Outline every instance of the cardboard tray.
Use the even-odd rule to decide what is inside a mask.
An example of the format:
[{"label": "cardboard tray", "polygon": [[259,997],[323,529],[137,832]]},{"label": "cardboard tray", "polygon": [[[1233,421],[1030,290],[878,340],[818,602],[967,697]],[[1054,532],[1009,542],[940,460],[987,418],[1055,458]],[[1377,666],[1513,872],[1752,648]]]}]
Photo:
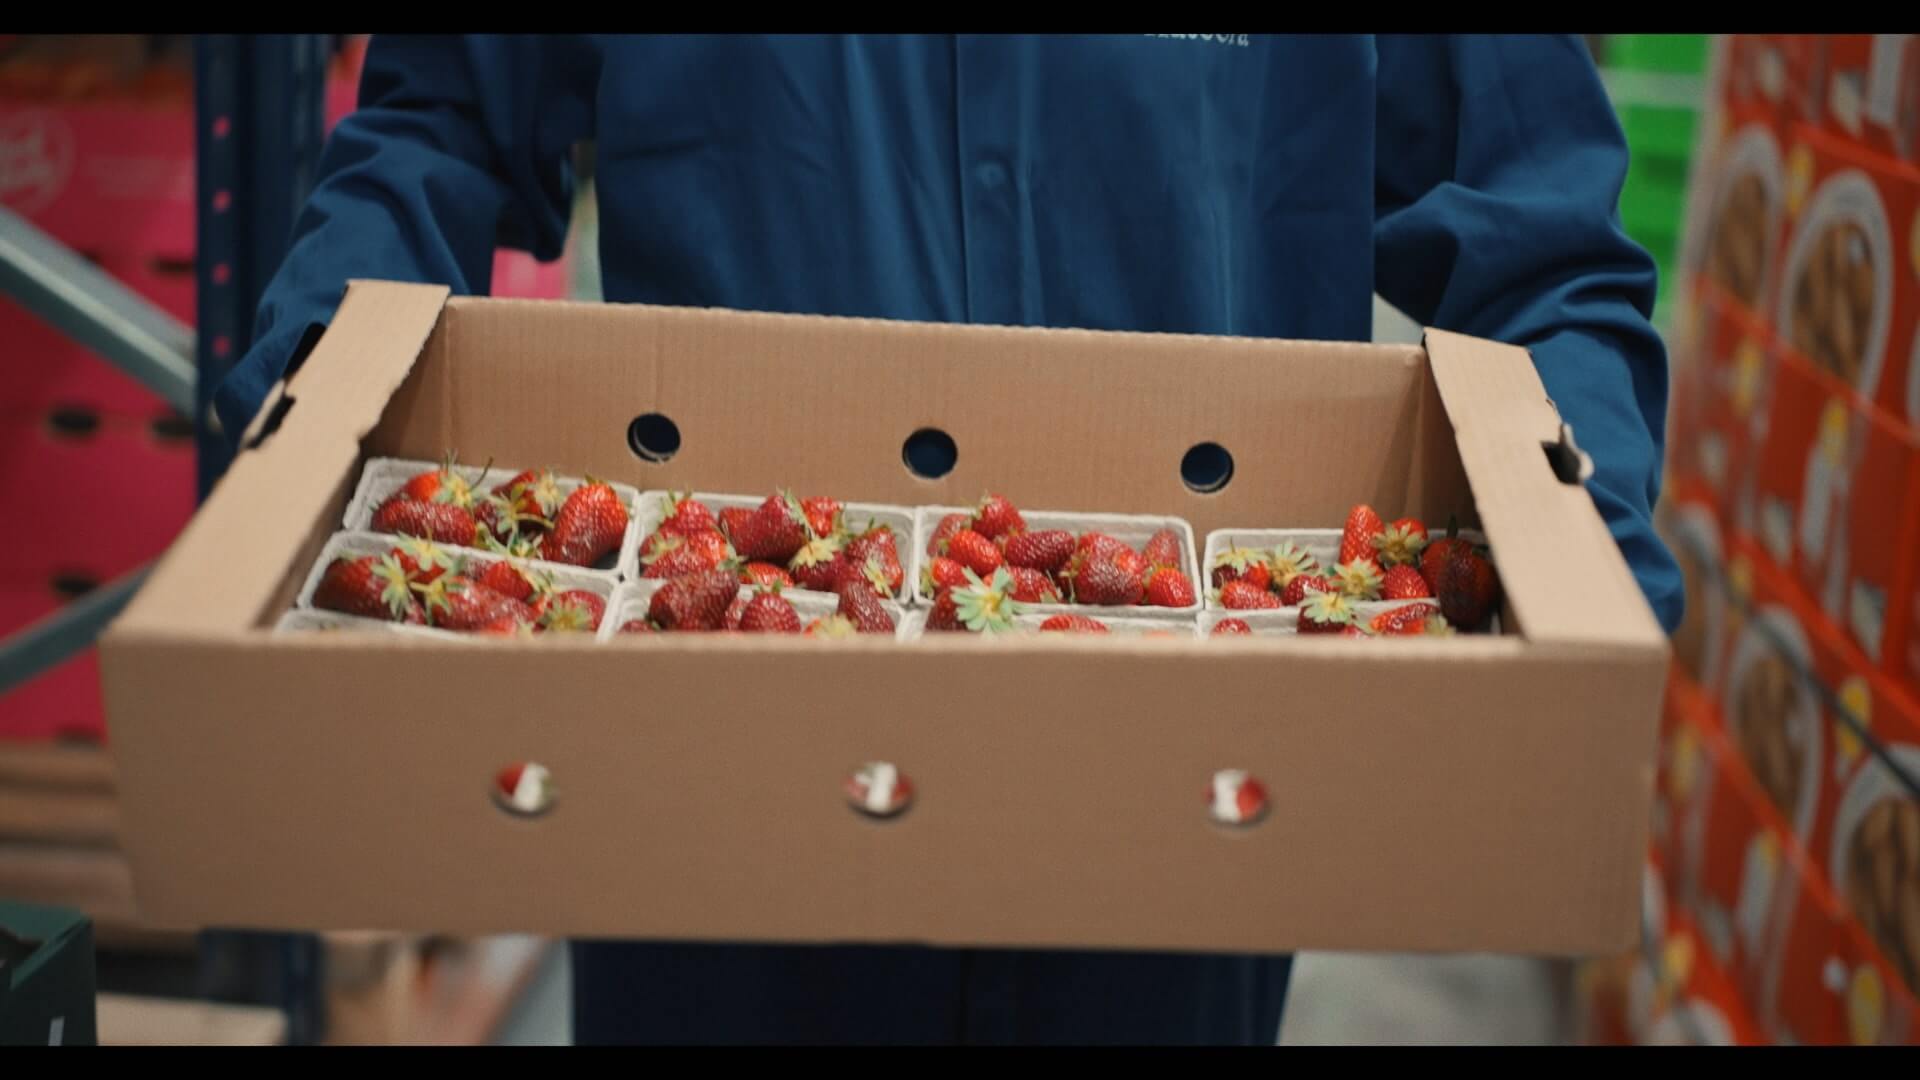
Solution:
[{"label": "cardboard tray", "polygon": [[[1558,482],[1542,449],[1560,423],[1524,350],[1429,330],[1424,348],[944,325],[630,306],[452,298],[442,287],[360,282],[304,365],[266,403],[233,467],[102,640],[103,681],[138,899],[149,918],[182,925],[498,932],[702,941],[850,942],[1208,951],[1439,950],[1576,954],[1618,951],[1635,941],[1667,643],[1586,490]],[[1245,521],[1337,521],[1357,500],[1431,518],[1455,512],[1490,538],[1505,585],[1504,635],[1406,641],[1387,649],[1316,637],[1095,641],[1068,634],[986,642],[965,634],[819,644],[777,635],[663,635],[645,640],[466,643],[271,631],[337,522],[369,455],[430,460],[486,436],[497,458],[604,476],[640,489],[767,490],[778,484],[893,505],[960,505],[992,489],[1020,504],[1182,517],[1202,532]],[[876,759],[899,763],[918,789],[910,810],[883,822],[854,813],[840,791],[849,770]],[[491,777],[513,761],[540,761],[567,794],[544,818],[512,817],[490,801]],[[1251,828],[1214,825],[1202,793],[1221,768],[1247,769],[1272,793],[1272,812]],[[903,467],[902,441],[925,426],[945,430],[961,451],[952,472],[930,481]],[[1187,489],[1178,462],[1202,440],[1233,454],[1233,481],[1213,494]],[[631,421],[650,412],[673,418],[683,442],[669,462],[645,462],[628,449]],[[1058,385],[1092,388],[1099,407],[1060,413]],[[533,710],[501,685],[546,687],[549,707]],[[405,689],[431,676],[436,707],[422,710]],[[1281,681],[1313,693],[1256,693]],[[955,387],[1001,386],[990,400]]]}]

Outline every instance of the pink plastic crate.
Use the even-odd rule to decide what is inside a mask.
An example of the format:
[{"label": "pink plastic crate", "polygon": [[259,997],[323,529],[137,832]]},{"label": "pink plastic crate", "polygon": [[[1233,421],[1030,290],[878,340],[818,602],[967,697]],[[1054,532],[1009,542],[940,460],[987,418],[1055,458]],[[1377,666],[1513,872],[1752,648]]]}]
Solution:
[{"label": "pink plastic crate", "polygon": [[[0,697],[0,741],[39,741],[69,737],[104,743],[105,736],[96,651],[90,649]],[[0,588],[0,638],[58,609],[62,600],[45,587],[37,589]]]},{"label": "pink plastic crate", "polygon": [[45,105],[0,102],[0,202],[75,249],[98,256],[189,257],[195,248],[194,119],[190,108],[128,104]]},{"label": "pink plastic crate", "polygon": [[144,422],[104,416],[93,433],[77,437],[56,435],[48,423],[0,422],[0,481],[14,506],[33,507],[33,514],[10,530],[7,579],[23,576],[45,582],[58,573],[79,574],[103,582],[153,559],[173,540],[193,513],[195,492],[192,441],[162,439]]}]

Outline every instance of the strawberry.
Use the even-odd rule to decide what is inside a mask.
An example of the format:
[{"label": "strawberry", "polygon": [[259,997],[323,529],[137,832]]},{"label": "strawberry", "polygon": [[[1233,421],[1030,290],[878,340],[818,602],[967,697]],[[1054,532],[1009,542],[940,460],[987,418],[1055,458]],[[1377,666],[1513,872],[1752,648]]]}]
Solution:
[{"label": "strawberry", "polygon": [[1382,575],[1378,564],[1371,561],[1361,561],[1343,562],[1334,569],[1333,582],[1341,592],[1353,600],[1370,601],[1379,598],[1382,584]]},{"label": "strawberry", "polygon": [[497,636],[523,636],[532,634],[532,628],[528,624],[521,622],[514,614],[500,614],[491,621],[471,629],[474,633]]},{"label": "strawberry", "polygon": [[953,535],[969,527],[970,515],[963,513],[952,513],[944,516],[937,525],[930,538],[926,552],[929,555],[942,555],[947,553],[947,543]]},{"label": "strawberry", "polygon": [[1210,632],[1210,636],[1225,636],[1242,635],[1249,636],[1253,633],[1251,627],[1245,620],[1236,618],[1226,618],[1218,621]]},{"label": "strawberry", "polygon": [[655,629],[650,622],[643,619],[630,619],[620,627],[618,632],[623,634],[634,633],[654,633]]},{"label": "strawberry", "polygon": [[960,586],[965,584],[966,568],[951,558],[944,556],[935,556],[923,567],[922,580],[922,591],[928,595],[936,595],[940,589]]},{"label": "strawberry", "polygon": [[738,631],[747,606],[750,601],[750,594],[738,593],[728,606],[722,620],[722,629],[726,631]]},{"label": "strawberry", "polygon": [[1297,607],[1304,603],[1308,596],[1319,593],[1338,591],[1332,579],[1316,573],[1303,573],[1293,578],[1280,593],[1282,606]]},{"label": "strawberry", "polygon": [[657,534],[654,544],[641,559],[643,570],[641,576],[646,579],[669,579],[702,572],[714,568],[720,560],[713,559],[690,543],[691,538],[679,536],[661,536]]},{"label": "strawberry", "polygon": [[1081,535],[1076,542],[1075,553],[1093,556],[1105,556],[1120,550],[1133,551],[1128,545],[1109,535],[1095,531],[1091,531]]},{"label": "strawberry", "polygon": [[478,546],[493,552],[518,558],[542,558],[542,543],[547,537],[540,531],[523,532],[516,527],[503,536],[497,536],[487,528],[481,528],[478,532]]},{"label": "strawberry", "polygon": [[619,548],[628,523],[628,511],[610,485],[588,478],[586,483],[567,496],[554,518],[552,532],[542,544],[543,557],[549,560],[575,566],[592,566],[605,556]]},{"label": "strawberry", "polygon": [[1076,614],[1057,614],[1040,623],[1039,630],[1045,632],[1103,633],[1110,633],[1109,628],[1103,623],[1087,616]]},{"label": "strawberry", "polygon": [[1063,600],[1052,578],[1038,570],[1025,567],[1007,567],[1013,583],[1011,594],[1014,600],[1029,603],[1058,603]]},{"label": "strawberry", "polygon": [[867,563],[877,561],[884,585],[879,588],[883,595],[889,597],[897,596],[904,582],[904,570],[899,559],[896,534],[890,526],[870,522],[867,528],[847,541],[845,549],[845,560],[863,569]]},{"label": "strawberry", "polygon": [[785,564],[812,538],[803,508],[790,492],[781,492],[769,497],[730,534],[735,550],[742,558]]},{"label": "strawberry", "polygon": [[529,605],[464,577],[443,576],[421,590],[429,624],[447,629],[465,631],[496,629],[503,620],[511,618],[517,624],[530,625],[536,621],[536,614]]},{"label": "strawberry", "polygon": [[543,629],[551,630],[592,632],[598,629],[605,612],[605,601],[600,595],[587,590],[576,589],[564,591],[544,600],[539,607],[538,623]]},{"label": "strawberry", "polygon": [[649,603],[648,619],[660,630],[692,632],[709,632],[720,630],[729,605],[740,590],[733,570],[716,568],[668,581],[654,593]]},{"label": "strawberry", "polygon": [[1220,551],[1214,556],[1210,570],[1210,578],[1214,589],[1223,588],[1228,582],[1244,579],[1259,589],[1267,589],[1272,579],[1273,567],[1268,553],[1255,549],[1242,548],[1236,546]]},{"label": "strawberry", "polygon": [[808,624],[803,632],[807,636],[830,637],[834,638],[855,636],[858,632],[852,621],[843,615],[837,614],[818,618]]},{"label": "strawberry", "polygon": [[783,568],[764,562],[753,562],[745,565],[740,571],[740,581],[744,584],[762,586],[777,586],[791,588],[795,583]]},{"label": "strawberry", "polygon": [[1272,570],[1272,581],[1276,591],[1282,591],[1302,574],[1317,574],[1320,568],[1316,558],[1293,541],[1285,541],[1276,546],[1269,557]]},{"label": "strawberry", "polygon": [[1009,566],[1028,568],[1050,573],[1059,570],[1075,552],[1076,546],[1073,534],[1065,530],[1052,529],[1029,532],[1024,531],[1007,534],[1004,552],[1005,561]]},{"label": "strawberry", "polygon": [[1437,585],[1441,572],[1456,548],[1466,546],[1466,542],[1458,537],[1457,521],[1450,520],[1446,536],[1429,541],[1419,557],[1418,564],[1421,573],[1431,589]]},{"label": "strawberry", "polygon": [[376,510],[370,525],[374,531],[429,539],[444,544],[471,546],[476,542],[477,522],[468,510],[451,504],[420,501],[395,496],[384,503]]},{"label": "strawberry", "polygon": [[1438,614],[1438,610],[1429,604],[1411,603],[1392,608],[1375,616],[1369,624],[1369,629],[1376,634],[1398,636],[1423,633],[1428,618]]},{"label": "strawberry", "polygon": [[948,544],[948,555],[969,570],[983,577],[992,575],[1004,562],[1003,556],[990,539],[971,529],[963,529],[951,537]]},{"label": "strawberry", "polygon": [[430,540],[417,537],[403,538],[390,552],[400,563],[411,583],[424,586],[448,571],[459,573],[464,561],[461,557]]},{"label": "strawberry", "polygon": [[753,515],[753,510],[739,507],[729,507],[718,511],[717,515],[720,530],[731,542],[739,531]]},{"label": "strawberry", "polygon": [[476,518],[496,535],[503,538],[513,531],[542,533],[551,528],[553,518],[563,501],[556,478],[550,470],[525,470],[494,487],[487,498],[476,507]]},{"label": "strawberry", "polygon": [[1392,565],[1385,575],[1381,588],[1381,598],[1388,600],[1414,599],[1430,597],[1432,593],[1426,581],[1414,566],[1403,563]]},{"label": "strawberry", "polygon": [[718,531],[720,527],[713,511],[703,503],[692,498],[691,494],[668,494],[669,512],[658,527],[657,531],[671,535],[707,531]]},{"label": "strawberry", "polygon": [[1073,602],[1101,606],[1125,606],[1139,604],[1144,590],[1145,561],[1131,548],[1121,544],[1116,550],[1095,544],[1087,551],[1076,555],[1069,565]]},{"label": "strawberry", "polygon": [[956,587],[948,586],[940,589],[936,595],[925,625],[926,630],[940,632],[961,631],[963,628],[959,620],[957,602],[955,598]]},{"label": "strawberry", "polygon": [[1340,636],[1354,638],[1369,638],[1376,635],[1367,628],[1355,623],[1349,623],[1340,630]]},{"label": "strawberry", "polygon": [[1490,562],[1471,546],[1462,545],[1454,547],[1433,588],[1442,612],[1451,624],[1466,632],[1472,632],[1481,628],[1498,603],[1500,590],[1497,576]]},{"label": "strawberry", "polygon": [[1418,519],[1408,517],[1397,520],[1374,539],[1375,552],[1382,566],[1417,565],[1421,554],[1428,543],[1428,534],[1426,528]]},{"label": "strawberry", "polygon": [[1301,608],[1297,628],[1299,634],[1334,634],[1354,622],[1355,614],[1351,600],[1340,592],[1322,592],[1312,596]]},{"label": "strawberry", "polygon": [[1017,508],[1002,495],[991,494],[984,497],[975,509],[971,521],[972,529],[991,540],[1015,531],[1025,529],[1025,522]]},{"label": "strawberry", "polygon": [[312,597],[312,603],[317,607],[352,615],[392,621],[421,622],[421,613],[406,571],[399,559],[389,554],[338,558],[324,571]]},{"label": "strawberry", "polygon": [[1384,530],[1384,525],[1378,514],[1369,506],[1362,504],[1351,508],[1344,527],[1340,546],[1338,562],[1347,563],[1362,561],[1377,564],[1375,540]]},{"label": "strawberry", "polygon": [[830,534],[823,537],[807,541],[798,550],[787,564],[788,571],[798,588],[823,592],[832,591],[841,574],[842,566],[840,560],[843,544],[838,535]]},{"label": "strawberry", "polygon": [[1177,608],[1187,607],[1196,603],[1195,587],[1184,572],[1168,566],[1162,565],[1149,570],[1145,582],[1144,603],[1150,606]]},{"label": "strawberry", "polygon": [[1010,630],[1013,626],[1013,618],[1024,611],[1025,605],[1011,598],[1012,578],[1003,566],[996,570],[990,579],[984,579],[970,570],[968,584],[951,592],[957,620],[960,626],[973,632],[995,634]]},{"label": "strawberry", "polygon": [[738,628],[745,633],[799,633],[802,627],[799,616],[791,603],[780,595],[777,586],[756,591],[745,607]]},{"label": "strawberry", "polygon": [[1183,545],[1179,534],[1170,527],[1158,531],[1151,536],[1142,549],[1143,558],[1149,568],[1163,567],[1180,568],[1185,562],[1183,555]]},{"label": "strawberry", "polygon": [[439,468],[415,474],[404,483],[394,497],[413,501],[442,503],[472,510],[475,502],[474,492],[469,482],[455,470],[455,455],[449,454]]},{"label": "strawberry", "polygon": [[839,531],[842,506],[838,501],[827,497],[811,497],[801,501],[802,511],[815,537],[825,537]]},{"label": "strawberry", "polygon": [[1442,613],[1436,610],[1430,613],[1423,623],[1422,633],[1427,636],[1455,636],[1455,630]]},{"label": "strawberry", "polygon": [[893,618],[869,583],[855,578],[845,578],[838,585],[839,602],[836,613],[850,621],[859,633],[892,634],[896,628]]},{"label": "strawberry", "polygon": [[1282,607],[1282,600],[1267,589],[1245,579],[1234,579],[1227,582],[1219,591],[1219,599],[1222,606],[1234,610],[1253,610],[1276,609]]},{"label": "strawberry", "polygon": [[485,565],[478,573],[470,575],[476,582],[502,595],[524,602],[531,602],[536,591],[535,583],[518,568],[507,562],[494,562]]}]

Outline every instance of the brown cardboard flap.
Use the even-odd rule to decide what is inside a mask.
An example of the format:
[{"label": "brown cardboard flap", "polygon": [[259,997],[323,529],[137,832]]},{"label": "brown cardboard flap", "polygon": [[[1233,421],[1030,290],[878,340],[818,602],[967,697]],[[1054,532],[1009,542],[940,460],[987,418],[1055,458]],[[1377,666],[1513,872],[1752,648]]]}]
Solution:
[{"label": "brown cardboard flap", "polygon": [[1433,374],[1453,429],[1461,460],[1484,530],[1496,555],[1500,576],[1521,633],[1532,640],[1665,649],[1663,634],[1585,487],[1560,482],[1548,463],[1543,446],[1558,439],[1560,418],[1548,398],[1527,350],[1429,328],[1424,338]]},{"label": "brown cardboard flap", "polygon": [[357,281],[350,286],[331,327],[300,371],[287,383],[283,394],[292,402],[279,427],[259,447],[243,451],[103,640],[109,647],[117,634],[140,630],[184,632],[244,628],[252,623],[313,535],[327,527],[320,519],[335,502],[334,490],[351,481],[362,438],[372,429],[412,368],[439,319],[450,290],[442,286]]}]

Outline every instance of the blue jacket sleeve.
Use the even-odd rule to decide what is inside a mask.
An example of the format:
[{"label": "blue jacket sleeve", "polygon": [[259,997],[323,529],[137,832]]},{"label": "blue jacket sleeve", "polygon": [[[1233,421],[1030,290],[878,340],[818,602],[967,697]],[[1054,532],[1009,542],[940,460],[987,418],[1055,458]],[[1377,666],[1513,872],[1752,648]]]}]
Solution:
[{"label": "blue jacket sleeve", "polygon": [[213,401],[228,441],[236,441],[310,329],[327,324],[351,278],[443,283],[461,295],[487,292],[497,246],[514,246],[549,261],[563,251],[572,198],[571,148],[591,131],[593,58],[586,40],[542,35],[455,36],[376,36],[369,45],[357,109],[335,128],[324,148],[314,189],[296,222],[290,252],[263,293],[252,346],[216,389]]},{"label": "blue jacket sleeve", "polygon": [[1652,527],[1652,509],[1659,495],[1668,389],[1666,349],[1650,323],[1657,274],[1650,256],[1623,233],[1616,210],[1628,160],[1624,138],[1586,48],[1576,36],[1410,35],[1379,38],[1376,171],[1375,280],[1379,295],[1423,324],[1530,348],[1545,388],[1596,467],[1588,489],[1657,617],[1671,631],[1683,612],[1681,578],[1675,561]]}]

